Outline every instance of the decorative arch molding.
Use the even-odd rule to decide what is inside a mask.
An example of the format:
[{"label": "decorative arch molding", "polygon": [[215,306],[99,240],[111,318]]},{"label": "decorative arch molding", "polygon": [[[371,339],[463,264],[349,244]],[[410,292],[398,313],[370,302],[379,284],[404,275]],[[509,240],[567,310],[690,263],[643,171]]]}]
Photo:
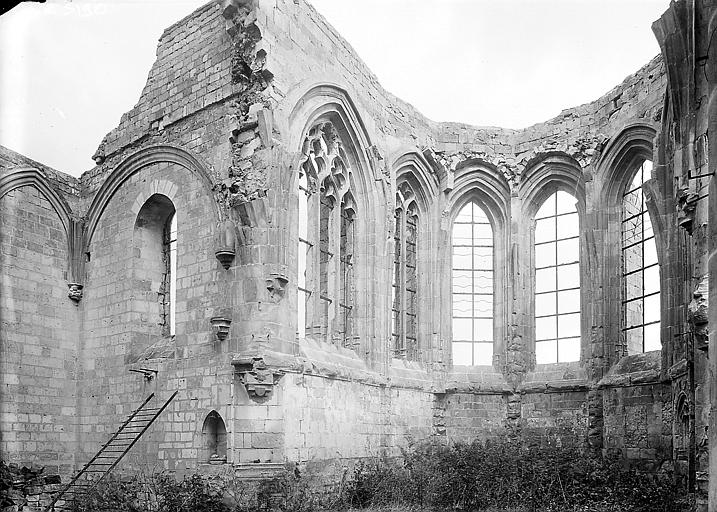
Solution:
[{"label": "decorative arch molding", "polygon": [[59,195],[51,186],[45,176],[37,168],[19,168],[14,169],[0,177],[0,198],[15,189],[25,186],[31,186],[35,188],[43,194],[53,207],[60,219],[67,235],[68,241],[72,238],[73,225],[72,220],[72,212],[66,200]]},{"label": "decorative arch molding", "polygon": [[368,129],[357,106],[346,88],[333,83],[315,83],[299,87],[288,96],[295,99],[282,129],[285,134],[286,144],[290,151],[300,150],[304,139],[311,128],[322,121],[328,121],[333,124],[345,146],[353,168],[362,170],[360,178],[365,191],[370,190],[369,181],[380,178],[384,165],[382,156],[371,140]]},{"label": "decorative arch molding", "polygon": [[484,204],[487,209],[486,213],[493,222],[495,228],[506,225],[509,221],[510,215],[511,192],[509,183],[497,167],[488,162],[478,159],[470,159],[461,162],[456,166],[454,188],[449,194],[447,204],[451,222],[465,203],[476,197]]},{"label": "decorative arch molding", "polygon": [[438,185],[438,180],[435,174],[431,171],[431,167],[422,154],[416,149],[401,152],[398,156],[391,159],[391,168],[395,170],[396,187],[399,188],[402,183],[406,183],[409,185],[416,196],[416,201],[420,211],[425,214],[429,209],[431,204],[438,195],[439,190]]},{"label": "decorative arch molding", "polygon": [[586,200],[585,181],[582,169],[578,161],[565,153],[550,153],[533,160],[530,166],[523,173],[518,192],[525,215],[532,218],[545,200],[555,191],[562,190],[571,194],[578,200],[578,210],[584,213]]},{"label": "decorative arch molding", "polygon": [[608,206],[614,206],[621,203],[623,191],[632,178],[633,173],[628,171],[642,160],[654,160],[654,147],[657,130],[654,125],[639,123],[625,126],[616,137],[610,139],[596,166],[598,176],[602,177],[601,204]]},{"label": "decorative arch molding", "polygon": [[[157,163],[172,163],[187,169],[200,179],[208,196],[213,197],[212,189],[213,182],[207,166],[195,156],[180,147],[169,145],[153,145],[142,149],[131,155],[118,164],[95,195],[86,215],[87,225],[85,240],[87,247],[91,243],[94,232],[105,209],[114,195],[126,180],[147,166]],[[217,201],[211,201],[216,214],[217,221],[222,218],[221,212]]]}]

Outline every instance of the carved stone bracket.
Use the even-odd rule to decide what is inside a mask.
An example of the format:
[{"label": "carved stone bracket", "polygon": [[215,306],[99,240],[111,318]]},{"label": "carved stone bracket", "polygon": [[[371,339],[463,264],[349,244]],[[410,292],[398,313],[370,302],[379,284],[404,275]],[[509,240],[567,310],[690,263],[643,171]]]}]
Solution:
[{"label": "carved stone bracket", "polygon": [[69,292],[68,293],[68,297],[76,303],[79,303],[83,296],[83,285],[78,283],[68,283]]},{"label": "carved stone bracket", "polygon": [[288,277],[283,274],[273,272],[275,273],[270,273],[270,277],[266,281],[266,285],[269,292],[270,298],[275,302],[277,302],[283,298],[285,294],[287,285],[289,280]]},{"label": "carved stone bracket", "polygon": [[708,324],[709,318],[709,274],[705,274],[700,281],[693,293],[693,298],[688,307],[688,320],[693,331],[695,348],[704,351],[708,351],[709,337],[709,328]]},{"label": "carved stone bracket", "polygon": [[678,224],[685,229],[688,233],[692,234],[696,208],[699,198],[698,194],[689,191],[689,189],[683,188],[678,191],[677,198],[677,216]]},{"label": "carved stone bracket", "polygon": [[214,333],[219,341],[224,341],[227,337],[229,333],[230,327],[232,320],[227,316],[222,315],[222,316],[211,317],[210,321]]},{"label": "carved stone bracket", "polygon": [[255,401],[263,402],[269,399],[273,392],[274,387],[284,375],[283,371],[276,369],[269,368],[261,357],[235,359],[232,363],[235,368],[235,375],[237,375],[240,381],[245,387],[250,398]]},{"label": "carved stone bracket", "polygon": [[217,259],[225,270],[230,268],[235,258],[236,253],[235,248],[236,243],[235,226],[232,220],[228,219],[218,225],[217,247],[215,254]]}]

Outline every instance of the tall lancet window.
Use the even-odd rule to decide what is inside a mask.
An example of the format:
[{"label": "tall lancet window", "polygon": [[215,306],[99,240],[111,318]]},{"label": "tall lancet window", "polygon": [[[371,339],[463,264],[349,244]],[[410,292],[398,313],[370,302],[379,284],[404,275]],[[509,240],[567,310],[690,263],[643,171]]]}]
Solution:
[{"label": "tall lancet window", "polygon": [[330,122],[321,122],[309,130],[302,147],[303,160],[300,166],[298,179],[297,328],[297,338],[307,337],[356,349],[358,341],[354,319],[356,313],[354,268],[356,264],[356,233],[362,227],[357,224],[357,209],[352,187],[352,171],[348,164],[349,160],[337,131]]},{"label": "tall lancet window", "polygon": [[418,226],[418,217],[414,202],[408,209],[405,221],[405,267],[404,276],[405,310],[405,346],[407,353],[406,355],[408,359],[414,360],[418,359],[417,304],[417,291],[418,287],[417,278],[417,248]]},{"label": "tall lancet window", "polygon": [[355,244],[354,227],[354,210],[353,201],[349,196],[345,196],[341,206],[340,245],[340,268],[338,301],[339,299],[338,320],[338,332],[344,347],[355,348],[352,327],[352,313],[354,306],[353,294],[354,290],[353,273]]},{"label": "tall lancet window", "polygon": [[482,208],[477,203],[470,201],[462,208],[453,223],[452,234],[452,350],[454,365],[492,365],[494,336],[493,333],[494,290],[493,277],[493,231],[490,221]]},{"label": "tall lancet window", "polygon": [[334,300],[333,293],[333,286],[331,286],[329,273],[334,254],[330,231],[333,208],[333,201],[332,197],[328,195],[333,188],[333,186],[325,180],[322,189],[319,207],[319,270],[318,277],[319,291],[318,314],[316,317],[317,324],[313,327],[315,332],[320,332],[322,336],[327,336],[329,327],[328,323],[329,311]]},{"label": "tall lancet window", "polygon": [[418,262],[418,214],[416,203],[410,199],[412,194],[404,190],[406,197],[402,194],[398,194],[396,199],[397,205],[394,215],[394,255],[392,289],[392,324],[393,352],[395,357],[418,361],[420,355],[418,335],[418,276],[417,272]]},{"label": "tall lancet window", "polygon": [[641,164],[623,197],[622,243],[623,277],[623,334],[628,353],[632,354],[661,349],[660,328],[660,276],[654,232],[642,189],[644,182],[650,178],[653,163],[647,159]]},{"label": "tall lancet window", "polygon": [[314,244],[311,240],[308,227],[308,217],[310,191],[308,177],[305,167],[303,165],[299,171],[299,189],[298,194],[299,198],[298,219],[298,248],[297,257],[298,261],[297,270],[297,286],[298,290],[297,305],[297,336],[301,338],[305,337],[307,325],[307,306],[311,293],[307,280],[307,263],[311,256],[311,250]]},{"label": "tall lancet window", "polygon": [[177,216],[175,212],[168,221],[168,225],[165,228],[165,259],[167,267],[167,274],[165,280],[166,286],[169,292],[168,295],[169,302],[168,309],[165,304],[165,311],[167,311],[169,323],[168,327],[170,336],[174,336],[176,332],[176,295],[177,281],[176,277],[177,273]]},{"label": "tall lancet window", "polygon": [[579,220],[575,198],[567,192],[557,191],[546,200],[536,214],[535,223],[534,253],[535,257],[535,346],[536,360],[538,364],[579,361],[581,340],[580,287],[580,255]]}]

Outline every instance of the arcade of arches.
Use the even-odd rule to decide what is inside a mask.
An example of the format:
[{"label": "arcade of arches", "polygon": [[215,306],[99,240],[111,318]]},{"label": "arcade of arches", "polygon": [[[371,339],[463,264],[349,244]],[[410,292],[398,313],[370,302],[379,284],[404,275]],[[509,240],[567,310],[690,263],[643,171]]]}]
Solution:
[{"label": "arcade of arches", "polygon": [[653,26],[662,53],[594,102],[566,110],[547,122],[518,131],[434,122],[383,89],[358,56],[305,0],[212,1],[164,31],[141,99],[97,147],[94,166],[77,179],[0,147],[0,303],[1,451],[7,461],[39,463],[64,476],[86,463],[126,414],[152,392],[164,399],[179,391],[167,412],[140,442],[139,457],[179,473],[211,465],[232,465],[240,476],[268,475],[290,462],[326,475],[351,458],[396,454],[412,440],[482,440],[508,436],[539,444],[573,445],[662,467],[671,467],[717,511],[717,485],[708,475],[717,473],[717,428],[711,428],[717,354],[711,340],[717,320],[716,289],[715,172],[717,119],[717,9],[713,2],[675,1]]}]

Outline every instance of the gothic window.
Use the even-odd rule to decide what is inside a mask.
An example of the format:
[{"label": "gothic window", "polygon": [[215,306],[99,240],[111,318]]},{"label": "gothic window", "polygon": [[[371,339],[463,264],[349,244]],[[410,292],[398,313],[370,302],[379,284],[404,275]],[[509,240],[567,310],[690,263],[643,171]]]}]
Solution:
[{"label": "gothic window", "polygon": [[493,349],[493,296],[494,292],[493,279],[493,228],[483,209],[473,201],[469,201],[460,211],[454,221],[452,231],[452,343],[453,365],[492,365]]},{"label": "gothic window", "polygon": [[176,280],[177,258],[177,218],[176,213],[173,213],[166,223],[164,230],[163,254],[166,272],[165,271],[163,282],[163,296],[164,300],[163,307],[163,324],[168,326],[168,331],[171,336],[175,336],[176,314]]},{"label": "gothic window", "polygon": [[135,293],[135,304],[138,312],[147,318],[148,329],[152,330],[159,326],[160,334],[164,336],[174,336],[176,331],[177,217],[174,206],[169,198],[160,194],[155,194],[147,200],[138,213],[135,223],[133,241],[135,252],[139,260],[135,268],[135,276],[138,282],[147,283]]},{"label": "gothic window", "polygon": [[345,197],[341,210],[340,243],[340,272],[338,322],[338,332],[344,346],[353,348],[354,340],[352,334],[352,320],[351,315],[353,308],[353,268],[354,246],[354,213],[351,200]]},{"label": "gothic window", "polygon": [[309,132],[303,144],[303,161],[299,169],[298,192],[298,203],[297,312],[297,338],[310,336],[354,349],[358,338],[355,334],[352,319],[355,315],[354,286],[356,208],[351,189],[351,174],[340,138],[330,121],[316,124]]},{"label": "gothic window", "polygon": [[318,276],[319,280],[318,313],[315,320],[319,323],[315,324],[324,336],[328,331],[328,324],[329,310],[333,301],[332,292],[330,288],[329,271],[330,264],[332,263],[333,253],[331,245],[333,241],[330,235],[330,224],[333,208],[333,203],[331,198],[327,196],[326,191],[330,186],[325,183],[323,187],[325,189],[320,198],[319,213],[319,271]]},{"label": "gothic window", "polygon": [[578,361],[580,357],[581,326],[580,303],[580,258],[579,221],[575,197],[564,191],[557,191],[548,197],[538,211],[535,217],[534,251],[535,261],[535,347],[536,361],[539,364]]},{"label": "gothic window", "polygon": [[648,212],[642,187],[644,182],[649,179],[652,168],[652,162],[646,159],[637,170],[632,181],[628,186],[623,196],[622,248],[623,316],[623,334],[628,353],[632,354],[661,349],[660,330],[660,276],[655,239],[651,220]]},{"label": "gothic window", "polygon": [[308,175],[304,166],[302,166],[299,172],[299,186],[298,241],[298,267],[297,272],[298,286],[297,317],[298,321],[297,330],[297,335],[301,338],[305,337],[307,325],[307,304],[312,292],[308,286],[307,277],[307,263],[311,257],[311,250],[314,245],[309,234],[308,221],[309,199],[310,195]]},{"label": "gothic window", "polygon": [[418,213],[415,203],[405,199],[400,193],[397,197],[397,207],[395,211],[394,242],[394,256],[392,290],[392,332],[394,357],[417,360],[419,356],[417,317],[417,293],[418,289],[417,262]]}]

